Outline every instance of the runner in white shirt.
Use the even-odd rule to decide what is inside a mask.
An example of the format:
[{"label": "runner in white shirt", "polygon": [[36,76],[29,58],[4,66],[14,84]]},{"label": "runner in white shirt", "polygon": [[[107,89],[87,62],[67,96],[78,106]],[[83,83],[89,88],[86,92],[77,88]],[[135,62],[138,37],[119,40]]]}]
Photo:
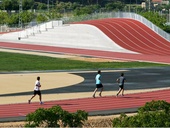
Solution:
[{"label": "runner in white shirt", "polygon": [[39,95],[40,104],[43,104],[42,99],[40,88],[41,86],[40,81],[40,77],[38,76],[36,81],[35,84],[34,90],[34,94],[31,98],[30,100],[28,100],[29,105],[30,104],[32,99],[36,96],[37,95]]},{"label": "runner in white shirt", "polygon": [[34,90],[36,91],[40,91],[40,86],[41,88],[40,81],[38,80],[36,80]]}]

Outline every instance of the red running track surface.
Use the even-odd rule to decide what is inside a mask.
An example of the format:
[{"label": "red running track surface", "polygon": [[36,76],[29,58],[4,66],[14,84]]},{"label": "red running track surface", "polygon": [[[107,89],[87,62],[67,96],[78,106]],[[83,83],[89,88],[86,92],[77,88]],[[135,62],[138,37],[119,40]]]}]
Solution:
[{"label": "red running track surface", "polygon": [[78,110],[84,110],[87,112],[103,111],[107,110],[111,110],[110,113],[111,115],[112,111],[112,110],[125,109],[134,108],[138,108],[144,105],[145,105],[146,102],[149,102],[153,100],[164,100],[168,102],[170,102],[170,90],[169,89],[165,90],[157,91],[141,93],[134,94],[130,94],[123,96],[118,97],[112,96],[103,97],[89,98],[74,99],[62,100],[57,100],[57,97],[55,101],[50,101],[46,102],[42,105],[39,104],[39,102],[35,102],[30,104],[27,103],[11,104],[0,105],[0,118],[5,118],[22,116],[26,116],[28,113],[33,112],[37,109],[40,108],[49,108],[53,106],[59,105],[60,106],[65,110],[69,111],[70,112],[75,112]]}]

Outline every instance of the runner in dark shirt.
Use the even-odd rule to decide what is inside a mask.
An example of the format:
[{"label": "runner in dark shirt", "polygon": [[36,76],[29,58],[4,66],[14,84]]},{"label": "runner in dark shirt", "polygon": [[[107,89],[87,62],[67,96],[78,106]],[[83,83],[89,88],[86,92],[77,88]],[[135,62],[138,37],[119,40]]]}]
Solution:
[{"label": "runner in dark shirt", "polygon": [[119,89],[116,96],[117,97],[122,90],[122,96],[124,96],[124,83],[126,80],[125,76],[124,78],[124,73],[121,73],[121,76],[116,80],[119,85]]}]

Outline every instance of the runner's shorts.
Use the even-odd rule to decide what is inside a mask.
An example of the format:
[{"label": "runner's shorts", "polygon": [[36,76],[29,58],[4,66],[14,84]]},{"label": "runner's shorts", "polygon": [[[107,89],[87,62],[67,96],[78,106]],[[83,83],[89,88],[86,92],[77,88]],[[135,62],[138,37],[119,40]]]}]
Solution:
[{"label": "runner's shorts", "polygon": [[34,95],[39,94],[37,95],[41,95],[41,94],[40,90],[36,91],[35,89],[34,91]]},{"label": "runner's shorts", "polygon": [[96,88],[102,88],[104,86],[101,84],[96,84]]},{"label": "runner's shorts", "polygon": [[118,86],[122,89],[124,89],[124,85],[120,85]]}]

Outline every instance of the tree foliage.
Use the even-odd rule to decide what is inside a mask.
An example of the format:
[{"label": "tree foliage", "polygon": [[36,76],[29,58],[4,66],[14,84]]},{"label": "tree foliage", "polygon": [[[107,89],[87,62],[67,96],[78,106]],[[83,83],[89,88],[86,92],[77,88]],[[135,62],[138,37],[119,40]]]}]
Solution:
[{"label": "tree foliage", "polygon": [[125,6],[123,2],[117,1],[115,2],[114,2],[106,4],[105,8],[107,8],[105,9],[109,11],[116,10],[122,11]]},{"label": "tree foliage", "polygon": [[[103,1],[97,0],[86,0],[88,1],[82,0],[75,0],[71,1],[65,0],[49,0],[49,4],[48,5],[47,0],[22,0],[22,8],[24,12],[25,13],[21,15],[22,22],[23,24],[27,24],[31,21],[44,22],[51,19],[56,19],[67,16],[80,16],[87,15],[100,12],[109,11],[109,12],[114,11],[125,11],[128,6],[127,1],[119,0],[118,1],[108,0]],[[153,10],[148,11],[135,4],[135,6],[131,6],[131,10],[137,10],[138,13],[143,16],[149,20],[154,24],[162,29],[167,32],[170,32],[170,26],[166,24],[167,20],[168,13],[167,10],[169,11],[170,7],[169,5],[163,6],[164,5],[158,6],[152,11]],[[0,6],[1,10],[8,12],[3,14],[7,16],[3,16],[0,14],[1,19],[0,24],[6,24],[11,26],[15,24],[18,24],[19,20],[19,8],[20,0],[1,0],[1,2]],[[159,12],[164,9],[165,9],[164,14],[157,13]],[[31,13],[27,13],[32,11],[32,16],[30,16]],[[131,1],[132,4],[135,1]]]},{"label": "tree foliage", "polygon": [[3,10],[7,10],[8,14],[9,13],[13,10],[18,10],[19,9],[19,5],[18,0],[3,0],[1,4],[1,9]]},{"label": "tree foliage", "polygon": [[48,21],[48,17],[44,14],[37,14],[36,21],[39,23]]},{"label": "tree foliage", "polygon": [[97,12],[99,10],[99,6],[97,5],[88,5],[90,6],[80,7],[75,9],[74,11],[74,15],[77,16],[91,14]]},{"label": "tree foliage", "polygon": [[168,102],[161,100],[156,101],[152,100],[154,101],[148,102],[144,106],[138,109],[138,113],[136,115],[132,116],[128,116],[124,114],[121,114],[120,117],[114,119],[113,122],[113,127],[170,127],[170,104]]},{"label": "tree foliage", "polygon": [[36,112],[29,113],[26,117],[26,122],[28,122],[24,125],[27,127],[82,127],[84,121],[87,120],[88,114],[87,112],[81,110],[77,110],[77,112],[73,113],[69,113],[69,112],[64,110],[59,106],[54,106],[52,107],[47,109],[43,108],[40,108],[35,111]]},{"label": "tree foliage", "polygon": [[[14,25],[18,25],[19,23],[19,14],[17,13],[18,14],[12,13],[13,14],[8,15],[10,14],[6,14],[7,18],[3,20],[6,20],[4,21],[7,25],[12,27],[13,26],[14,28]],[[23,23],[27,23],[31,22],[34,18],[35,17],[33,13],[28,11],[24,11],[21,13],[22,21]]]},{"label": "tree foliage", "polygon": [[23,8],[23,10],[28,10],[33,8],[34,4],[34,0],[22,0]]},{"label": "tree foliage", "polygon": [[163,29],[164,29],[165,25],[165,24],[167,21],[165,16],[161,16],[158,12],[153,12],[149,11],[151,12],[144,12],[138,13],[150,21],[157,26],[158,26]]},{"label": "tree foliage", "polygon": [[0,17],[1,21],[0,19],[0,24],[6,24],[6,22],[8,18],[8,14],[5,12],[0,12]]}]

